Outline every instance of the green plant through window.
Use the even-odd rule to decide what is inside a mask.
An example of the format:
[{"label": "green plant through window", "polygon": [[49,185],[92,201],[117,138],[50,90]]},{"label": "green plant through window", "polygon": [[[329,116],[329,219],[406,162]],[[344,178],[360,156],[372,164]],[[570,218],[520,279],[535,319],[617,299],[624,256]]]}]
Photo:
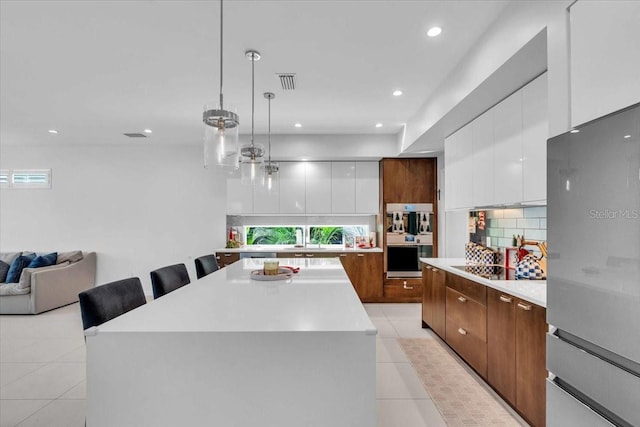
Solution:
[{"label": "green plant through window", "polygon": [[296,243],[296,227],[246,227],[246,245],[292,245]]}]

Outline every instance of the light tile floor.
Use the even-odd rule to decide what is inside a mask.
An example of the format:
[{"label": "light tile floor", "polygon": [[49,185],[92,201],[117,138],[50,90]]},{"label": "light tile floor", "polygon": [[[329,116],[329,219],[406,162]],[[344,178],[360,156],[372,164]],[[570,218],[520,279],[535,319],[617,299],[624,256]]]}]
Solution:
[{"label": "light tile floor", "polygon": [[[85,350],[80,313],[78,303],[35,316],[0,316],[0,427],[84,427],[86,387],[85,374]],[[398,337],[418,337],[437,339],[430,330],[421,329],[421,304],[365,304],[365,308],[378,330],[377,343],[377,383],[376,390],[378,427],[429,427],[446,426],[442,418],[397,342]]]}]

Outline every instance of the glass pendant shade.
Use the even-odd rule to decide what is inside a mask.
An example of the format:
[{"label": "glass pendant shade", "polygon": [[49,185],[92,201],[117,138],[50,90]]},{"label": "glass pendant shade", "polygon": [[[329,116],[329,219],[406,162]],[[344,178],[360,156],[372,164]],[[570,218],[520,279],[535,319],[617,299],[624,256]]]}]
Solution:
[{"label": "glass pendant shade", "polygon": [[269,194],[279,194],[279,165],[276,163],[268,161],[263,166],[263,186],[264,190]]},{"label": "glass pendant shade", "polygon": [[211,164],[237,169],[238,165],[238,119],[236,114],[232,111],[222,110],[218,108],[209,108],[209,106],[205,106],[203,117],[203,121],[205,125],[204,146],[204,166],[207,167]]},{"label": "glass pendant shade", "polygon": [[245,185],[253,185],[260,184],[262,179],[261,173],[262,165],[264,161],[264,148],[259,144],[250,144],[242,147],[240,151],[240,160],[239,160],[241,176],[241,183]]}]

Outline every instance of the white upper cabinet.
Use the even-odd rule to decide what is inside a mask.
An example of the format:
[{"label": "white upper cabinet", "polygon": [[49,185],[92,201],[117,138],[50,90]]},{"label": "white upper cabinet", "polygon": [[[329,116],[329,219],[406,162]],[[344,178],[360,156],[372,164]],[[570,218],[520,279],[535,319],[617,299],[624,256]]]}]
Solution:
[{"label": "white upper cabinet", "polygon": [[355,162],[356,171],[355,190],[355,212],[361,214],[376,214],[379,210],[379,162]]},{"label": "white upper cabinet", "polygon": [[336,213],[351,214],[355,213],[355,199],[356,177],[355,162],[332,162],[331,167],[331,201],[332,213]]},{"label": "white upper cabinet", "polygon": [[631,105],[640,102],[640,1],[588,1],[580,0],[570,7],[570,36],[571,44],[570,56],[571,68],[571,118],[572,126],[576,126]]},{"label": "white upper cabinet", "polygon": [[510,204],[522,201],[522,178],[522,92],[518,91],[508,97],[493,108],[494,136],[494,158],[495,162],[494,175],[495,195],[493,204]]},{"label": "white upper cabinet", "polygon": [[306,212],[305,201],[306,193],[305,162],[280,162],[280,203],[279,212],[286,214],[300,214]]},{"label": "white upper cabinet", "polygon": [[546,143],[548,136],[547,77],[545,73],[480,116],[445,140],[445,210],[506,205],[526,202],[544,202],[546,198]]},{"label": "white upper cabinet", "polygon": [[453,209],[472,207],[472,181],[473,177],[472,140],[472,129],[469,124],[445,139],[445,209]]},{"label": "white upper cabinet", "polygon": [[241,184],[240,177],[229,177],[227,180],[227,213],[232,214],[238,214],[253,213],[253,190],[251,186]]},{"label": "white upper cabinet", "polygon": [[471,123],[472,135],[472,166],[473,170],[472,189],[472,206],[489,206],[493,204],[495,199],[494,188],[494,170],[495,166],[494,149],[494,134],[493,111],[489,110]]},{"label": "white upper cabinet", "polygon": [[319,214],[326,214],[332,212],[332,189],[331,185],[332,177],[332,162],[308,162],[305,164],[306,188],[306,213]]},{"label": "white upper cabinet", "polygon": [[548,133],[547,104],[547,74],[545,73],[522,89],[522,119],[523,123],[522,136],[523,158],[523,201],[539,201],[546,200],[546,153]]},{"label": "white upper cabinet", "polygon": [[[276,180],[272,189],[270,192],[265,185],[255,185],[253,188],[253,213],[260,214],[275,214],[279,213],[279,180]],[[263,172],[261,169],[261,175]]]}]

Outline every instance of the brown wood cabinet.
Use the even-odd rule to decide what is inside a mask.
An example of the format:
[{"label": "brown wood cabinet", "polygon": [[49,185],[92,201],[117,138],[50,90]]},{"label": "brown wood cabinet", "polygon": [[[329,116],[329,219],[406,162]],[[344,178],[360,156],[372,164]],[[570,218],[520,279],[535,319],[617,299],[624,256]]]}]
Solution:
[{"label": "brown wood cabinet", "polygon": [[363,302],[370,302],[379,301],[383,296],[382,275],[383,277],[382,253],[378,252],[370,253],[340,253],[339,257],[346,272],[358,295]]},{"label": "brown wood cabinet", "polygon": [[432,158],[386,158],[381,161],[380,174],[380,178],[382,181],[382,201],[383,205],[387,203],[434,203],[435,199],[436,185],[436,159]]},{"label": "brown wood cabinet", "polygon": [[517,298],[511,295],[489,288],[487,292],[487,303],[488,313],[487,326],[488,348],[488,382],[533,426],[540,427],[545,425],[545,380],[547,376],[545,355],[546,351],[545,335],[547,331],[546,312],[544,308]]},{"label": "brown wood cabinet", "polygon": [[384,296],[386,301],[401,302],[420,302],[423,294],[422,281],[420,278],[390,278],[384,279]]},{"label": "brown wood cabinet", "polygon": [[[486,330],[487,320],[486,305],[446,285],[445,330],[446,341],[472,368],[476,370],[481,377],[486,378],[487,374],[487,334]],[[485,287],[477,283],[476,286]]]},{"label": "brown wood cabinet", "polygon": [[239,260],[240,258],[240,253],[234,252],[219,252],[216,254],[216,258],[218,262],[220,268],[222,268],[235,262]]},{"label": "brown wood cabinet", "polygon": [[446,275],[445,271],[427,264],[423,268],[423,273],[422,280],[423,284],[422,307],[422,320],[424,324],[428,326],[439,336],[445,340],[445,315],[446,293],[445,291]]}]

